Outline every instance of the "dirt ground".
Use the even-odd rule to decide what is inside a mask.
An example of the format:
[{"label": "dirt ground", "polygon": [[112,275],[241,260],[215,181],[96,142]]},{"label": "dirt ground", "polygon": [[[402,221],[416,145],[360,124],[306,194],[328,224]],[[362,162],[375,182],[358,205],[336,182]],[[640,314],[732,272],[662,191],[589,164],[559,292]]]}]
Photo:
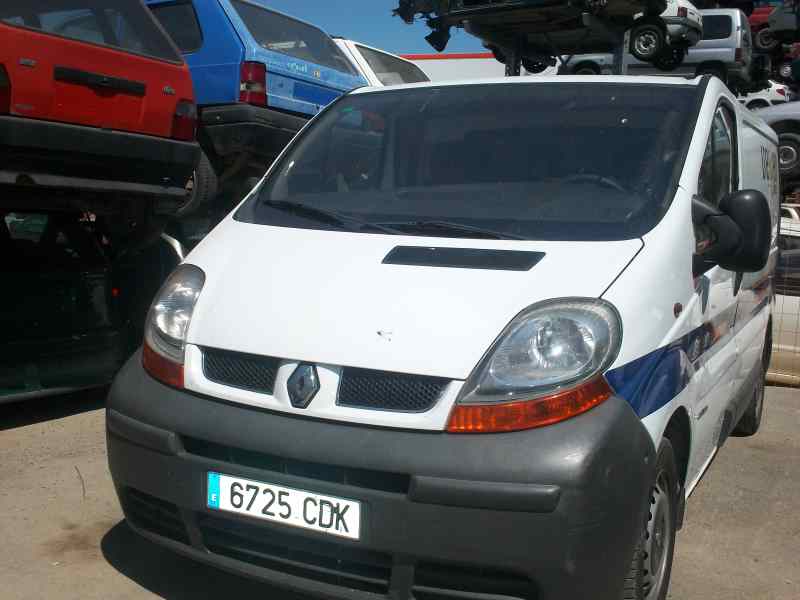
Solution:
[{"label": "dirt ground", "polygon": [[[0,406],[0,532],[5,550],[0,555],[0,595],[5,600],[92,600],[167,598],[177,600],[252,597],[291,600],[294,596],[202,566],[172,554],[132,534],[123,521],[106,466],[102,391]],[[679,533],[670,600],[800,600],[800,391],[786,388],[769,388],[762,431],[753,438],[730,438],[689,502],[684,529]]]}]

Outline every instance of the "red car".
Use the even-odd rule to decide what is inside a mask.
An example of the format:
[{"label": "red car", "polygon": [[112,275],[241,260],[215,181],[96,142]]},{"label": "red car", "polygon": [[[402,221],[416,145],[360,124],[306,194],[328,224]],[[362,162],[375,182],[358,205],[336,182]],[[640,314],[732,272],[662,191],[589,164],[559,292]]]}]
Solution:
[{"label": "red car", "polygon": [[761,6],[755,8],[748,18],[756,49],[762,52],[772,52],[778,47],[779,43],[778,39],[774,36],[769,28],[768,17],[775,10],[775,6]]},{"label": "red car", "polygon": [[192,202],[190,182],[200,153],[196,139],[196,110],[190,73],[179,51],[140,0],[1,0],[0,5],[0,209],[92,211],[102,220],[118,248],[155,238],[168,217],[187,209]]}]

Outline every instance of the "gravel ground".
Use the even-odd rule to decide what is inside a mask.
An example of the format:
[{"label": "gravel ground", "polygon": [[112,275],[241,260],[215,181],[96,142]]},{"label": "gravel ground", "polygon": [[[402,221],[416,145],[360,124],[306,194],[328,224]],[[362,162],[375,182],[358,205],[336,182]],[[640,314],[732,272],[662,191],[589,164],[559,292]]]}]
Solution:
[{"label": "gravel ground", "polygon": [[[180,600],[211,598],[264,597],[289,600],[295,597],[194,563],[163,550],[131,533],[123,521],[106,466],[102,403],[103,391],[99,391],[0,407],[0,532],[6,549],[0,559],[1,596],[6,600],[31,599],[67,600],[165,598]],[[679,533],[670,600],[800,600],[800,391],[784,388],[769,388],[761,433],[752,438],[730,438],[689,502],[684,529]]]}]

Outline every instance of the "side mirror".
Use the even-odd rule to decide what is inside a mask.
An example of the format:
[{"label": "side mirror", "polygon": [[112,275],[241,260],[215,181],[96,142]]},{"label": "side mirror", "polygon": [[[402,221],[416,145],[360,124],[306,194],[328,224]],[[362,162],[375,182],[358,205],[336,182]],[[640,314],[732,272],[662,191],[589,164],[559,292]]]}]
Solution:
[{"label": "side mirror", "polygon": [[758,272],[766,266],[769,256],[772,228],[772,221],[767,200],[763,194],[756,190],[742,190],[730,194],[723,198],[718,208],[697,198],[693,199],[692,216],[696,229],[703,233],[703,240],[698,246],[694,268],[696,275],[705,271],[714,263],[725,269],[737,272]]}]

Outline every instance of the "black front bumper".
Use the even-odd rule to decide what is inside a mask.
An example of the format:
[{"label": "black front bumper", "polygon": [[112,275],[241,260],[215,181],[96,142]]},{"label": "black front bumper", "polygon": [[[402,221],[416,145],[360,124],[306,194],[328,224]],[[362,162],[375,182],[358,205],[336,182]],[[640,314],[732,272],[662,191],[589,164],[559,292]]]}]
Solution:
[{"label": "black front bumper", "polygon": [[[109,466],[128,521],[143,535],[203,562],[295,590],[330,598],[435,598],[618,599],[644,520],[654,454],[651,439],[630,407],[616,396],[586,414],[557,425],[524,432],[489,435],[461,435],[391,430],[297,418],[236,405],[165,387],[144,373],[137,352],[118,375],[109,395],[107,417]],[[206,509],[206,472],[215,471],[361,501],[362,505],[362,538],[358,543]]]},{"label": "black front bumper", "polygon": [[185,187],[193,172],[199,158],[199,145],[195,142],[185,142],[148,135],[11,116],[0,116],[0,185],[20,186],[28,190],[32,186],[108,194],[128,194],[138,196],[172,197],[182,202],[186,194]]},{"label": "black front bumper", "polygon": [[270,161],[274,159],[305,124],[307,119],[273,109],[239,103],[230,105],[210,106],[202,108],[200,116],[201,128],[201,139],[208,139],[213,147],[214,153],[222,158],[246,153]]}]

